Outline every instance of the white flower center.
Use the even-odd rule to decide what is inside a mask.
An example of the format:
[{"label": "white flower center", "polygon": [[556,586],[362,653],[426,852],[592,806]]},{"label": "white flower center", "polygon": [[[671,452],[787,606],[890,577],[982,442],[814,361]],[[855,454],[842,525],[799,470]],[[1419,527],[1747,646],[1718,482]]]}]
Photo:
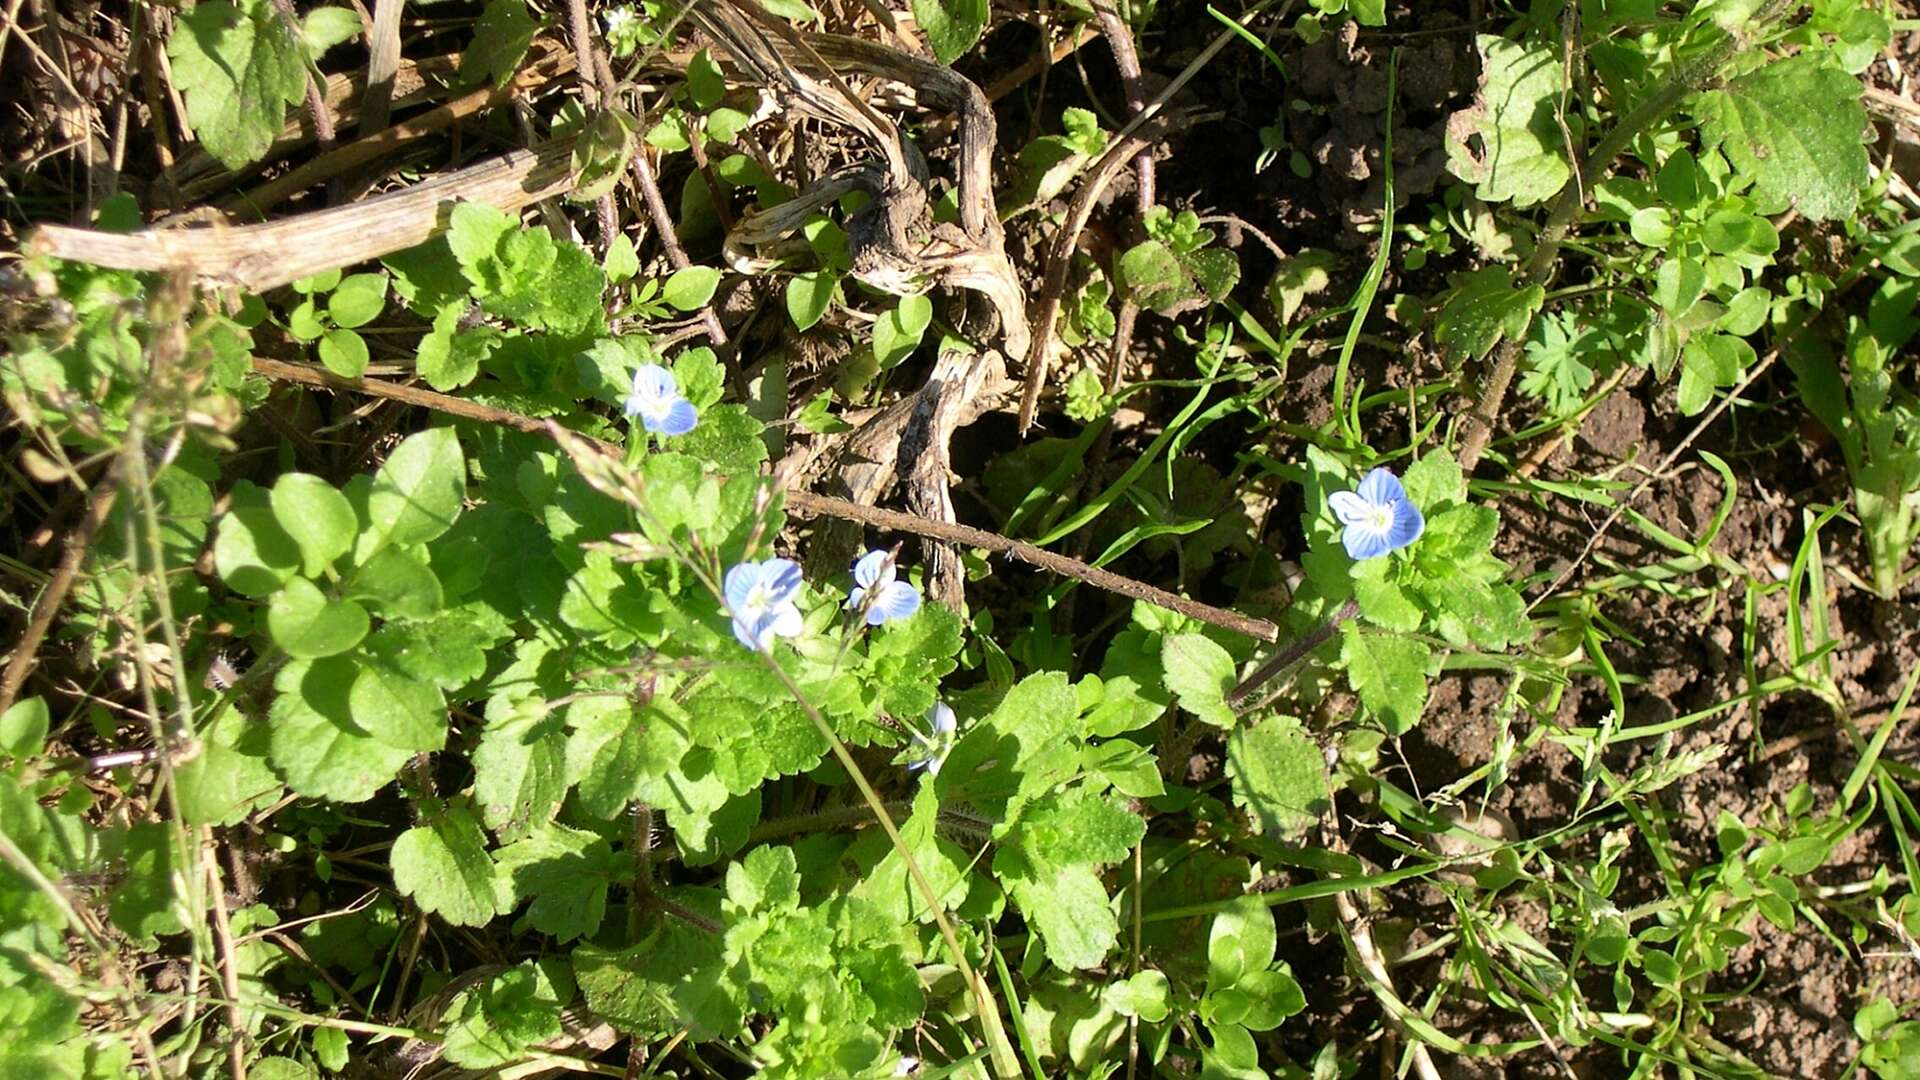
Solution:
[{"label": "white flower center", "polygon": [[745,618],[756,618],[765,612],[772,606],[773,600],[771,590],[762,582],[751,587],[748,592],[740,615]]}]

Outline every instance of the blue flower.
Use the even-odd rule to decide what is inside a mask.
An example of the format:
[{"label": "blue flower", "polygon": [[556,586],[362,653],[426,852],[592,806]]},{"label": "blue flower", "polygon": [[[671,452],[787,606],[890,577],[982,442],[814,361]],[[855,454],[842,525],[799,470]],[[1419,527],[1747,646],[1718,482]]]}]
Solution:
[{"label": "blue flower", "polygon": [[674,375],[662,365],[648,363],[640,365],[634,372],[631,391],[624,403],[625,414],[630,417],[638,417],[648,432],[670,436],[684,435],[695,427],[698,416],[697,409],[679,392]]},{"label": "blue flower", "polygon": [[768,560],[743,562],[726,571],[724,590],[735,636],[747,648],[769,653],[776,638],[797,636],[803,629],[803,619],[795,603],[804,582],[799,566],[790,560],[776,558]]},{"label": "blue flower", "polygon": [[1424,531],[1424,517],[1408,498],[1399,480],[1385,467],[1376,467],[1361,481],[1356,492],[1337,492],[1330,496],[1330,506],[1344,526],[1342,540],[1349,555],[1356,561],[1378,557],[1413,543]]},{"label": "blue flower", "polygon": [[920,593],[909,583],[896,580],[896,569],[890,552],[876,549],[869,551],[856,562],[853,573],[856,584],[849,594],[846,607],[855,611],[865,607],[865,620],[868,625],[877,626],[889,621],[911,617],[922,603]]},{"label": "blue flower", "polygon": [[953,745],[957,722],[954,711],[943,702],[936,701],[926,718],[930,730],[927,734],[914,729],[912,735],[920,756],[909,764],[909,772],[915,772],[924,769],[931,775],[937,775]]}]

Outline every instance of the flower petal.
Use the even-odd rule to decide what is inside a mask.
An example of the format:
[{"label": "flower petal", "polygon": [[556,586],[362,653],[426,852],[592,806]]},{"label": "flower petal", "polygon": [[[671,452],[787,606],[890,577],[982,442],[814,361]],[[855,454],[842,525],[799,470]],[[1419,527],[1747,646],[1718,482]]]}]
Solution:
[{"label": "flower petal", "polygon": [[[771,637],[796,637],[804,630],[804,619],[797,607],[790,601],[771,610],[765,618],[765,632]],[[772,644],[769,639],[768,648]]]},{"label": "flower petal", "polygon": [[755,635],[754,623],[737,616],[732,619],[732,629],[735,637],[745,648],[759,651],[762,647],[758,642]]},{"label": "flower petal", "polygon": [[749,593],[760,578],[761,563],[749,561],[735,565],[727,571],[724,580],[724,590],[726,602],[729,610],[737,613],[745,606]]},{"label": "flower petal", "polygon": [[1405,491],[1397,477],[1385,467],[1376,467],[1363,478],[1357,490],[1361,498],[1376,505],[1384,505],[1406,499]]},{"label": "flower petal", "polygon": [[684,398],[676,397],[662,417],[659,426],[653,429],[656,433],[671,436],[683,435],[693,430],[698,420],[698,413],[692,404]]},{"label": "flower petal", "polygon": [[1412,543],[1420,537],[1424,530],[1424,518],[1420,510],[1409,501],[1404,499],[1394,504],[1394,517],[1386,538],[1390,549],[1399,549]]},{"label": "flower petal", "polygon": [[920,593],[908,582],[892,581],[879,589],[868,611],[867,618],[868,625],[879,625],[886,622],[909,617],[915,613],[921,605]]},{"label": "flower petal", "polygon": [[1385,555],[1390,549],[1386,535],[1378,530],[1361,525],[1349,525],[1343,530],[1342,541],[1350,557],[1358,561]]},{"label": "flower petal", "polygon": [[801,567],[793,561],[782,558],[773,558],[762,563],[762,581],[766,584],[771,595],[771,603],[791,605],[798,595],[804,583]]},{"label": "flower petal", "polygon": [[1353,492],[1340,491],[1332,493],[1329,497],[1329,504],[1338,519],[1345,525],[1352,526],[1368,520],[1370,507],[1366,500]]},{"label": "flower petal", "polygon": [[884,581],[891,581],[894,577],[889,561],[889,553],[881,548],[868,551],[857,560],[853,568],[854,579],[859,585],[870,588]]},{"label": "flower petal", "polygon": [[633,373],[632,392],[634,396],[655,399],[679,397],[677,384],[671,372],[661,365],[648,363],[640,365]]},{"label": "flower petal", "polygon": [[937,701],[927,715],[927,719],[933,733],[937,735],[953,732],[957,725],[957,719],[953,710],[945,702]]},{"label": "flower petal", "polygon": [[856,585],[850,589],[847,600],[844,606],[844,610],[853,610],[859,608],[863,603],[868,590],[866,586]]}]

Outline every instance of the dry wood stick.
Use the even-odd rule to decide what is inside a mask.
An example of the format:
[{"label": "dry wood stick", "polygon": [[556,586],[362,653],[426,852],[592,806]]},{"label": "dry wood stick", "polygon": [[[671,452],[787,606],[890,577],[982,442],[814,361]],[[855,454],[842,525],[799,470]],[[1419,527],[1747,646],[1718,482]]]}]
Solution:
[{"label": "dry wood stick", "polygon": [[454,202],[473,201],[512,211],[565,190],[572,184],[570,169],[571,138],[521,150],[373,199],[256,225],[194,229],[150,229],[127,235],[48,224],[28,234],[24,247],[29,252],[119,269],[191,272],[203,285],[234,286],[258,293],[325,270],[374,259],[425,241],[443,229]]},{"label": "dry wood stick", "polygon": [[358,130],[361,135],[370,135],[387,127],[396,76],[399,70],[401,54],[400,19],[406,0],[376,0],[370,39],[365,91],[361,103]]},{"label": "dry wood stick", "polygon": [[556,52],[521,70],[511,82],[499,88],[482,87],[395,126],[389,127],[325,152],[262,185],[223,204],[222,209],[235,216],[264,216],[264,212],[311,186],[343,174],[486,109],[504,104],[521,92],[530,90],[565,74],[574,62],[570,53]]},{"label": "dry wood stick", "polygon": [[[1050,257],[1045,284],[1037,308],[1041,315],[1034,319],[1018,420],[1019,430],[1023,433],[1031,427],[1037,402],[1051,359],[1054,320],[1057,316],[1065,286],[1066,265],[1055,267],[1054,262],[1070,260],[1073,241],[1091,213],[1091,199],[1082,198],[1095,181],[1095,172],[1103,166],[1111,168],[1111,158],[1124,147],[1129,147],[1123,158],[1139,150],[1128,141],[1152,135],[1147,146],[1170,121],[1163,115],[1165,104],[1236,37],[1232,30],[1222,31],[1118,133],[1077,194]],[[1079,207],[1078,224],[1074,224],[1074,207]],[[1101,187],[1112,178],[1109,171]],[[1187,117],[1189,125],[1197,118]]]},{"label": "dry wood stick", "polygon": [[[566,0],[570,43],[575,53],[577,75],[581,97],[581,104],[586,116],[591,117],[596,109],[611,107],[611,86],[598,81],[598,67],[585,0]],[[596,219],[599,229],[599,251],[604,253],[611,244],[617,229],[617,211],[610,191],[595,200]]]},{"label": "dry wood stick", "polygon": [[[842,499],[791,489],[786,492],[787,507],[804,516],[829,516],[1007,555],[1035,566],[1134,599],[1143,600],[1206,623],[1266,642],[1278,641],[1279,628],[1271,622],[1198,602],[1020,541],[969,526],[940,522],[912,514],[870,507]],[[375,379],[342,377],[318,366],[254,357],[253,370],[270,378],[322,388],[349,391],[414,405],[451,415],[536,434],[547,434],[546,422],[488,405],[419,388]],[[611,453],[622,453],[620,448],[602,442],[597,445]]]}]

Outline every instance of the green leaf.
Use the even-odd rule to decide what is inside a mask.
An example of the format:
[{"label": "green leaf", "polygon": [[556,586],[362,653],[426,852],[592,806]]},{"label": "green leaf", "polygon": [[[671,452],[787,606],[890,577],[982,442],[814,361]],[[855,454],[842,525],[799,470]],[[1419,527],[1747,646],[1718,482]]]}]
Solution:
[{"label": "green leaf", "polygon": [[455,799],[425,825],[410,828],[395,841],[389,854],[396,887],[402,894],[413,898],[424,911],[438,915],[455,926],[482,926],[496,915],[498,892],[494,865],[487,851],[485,834],[468,801]]},{"label": "green leaf", "polygon": [[349,329],[329,329],[323,333],[317,347],[320,360],[330,371],[345,378],[357,378],[363,375],[370,361],[369,349],[364,340],[356,331]]},{"label": "green leaf", "polygon": [[724,77],[712,59],[708,50],[703,48],[697,51],[686,66],[685,74],[688,103],[698,112],[706,112],[719,102],[725,94],[726,88]]},{"label": "green leaf", "polygon": [[1141,307],[1160,312],[1168,312],[1194,299],[1198,294],[1198,289],[1173,250],[1160,240],[1149,239],[1127,250],[1116,263],[1116,275],[1125,294],[1131,296]]},{"label": "green leaf", "polygon": [[1234,899],[1215,915],[1209,931],[1207,986],[1214,991],[1234,987],[1248,974],[1266,970],[1273,961],[1277,940],[1274,910],[1257,896],[1244,895]]},{"label": "green leaf", "polygon": [[554,815],[567,788],[565,776],[567,733],[561,716],[548,711],[543,700],[515,703],[496,698],[488,707],[487,726],[471,758],[474,770],[474,796],[483,808],[486,825],[496,830],[518,831]]},{"label": "green leaf", "polygon": [[191,825],[232,825],[245,818],[250,812],[273,804],[284,790],[267,762],[266,725],[253,723],[235,709],[223,709],[210,724],[200,729],[200,754],[173,767],[175,795],[183,819]]},{"label": "green leaf", "polygon": [[838,285],[838,279],[826,270],[815,270],[799,274],[789,280],[786,289],[786,308],[796,328],[802,331],[810,329],[823,317],[830,305]]},{"label": "green leaf", "polygon": [[447,1060],[466,1069],[494,1070],[520,1059],[531,1045],[556,1038],[561,1032],[561,1009],[573,995],[574,989],[563,960],[551,958],[538,962],[528,961],[492,976],[478,987],[455,996],[446,1009],[450,1020],[443,1045]]},{"label": "green leaf", "polygon": [[912,0],[911,7],[915,22],[925,34],[937,60],[944,65],[949,65],[969,51],[984,31],[989,15],[988,0]]},{"label": "green leaf", "polygon": [[1283,838],[1297,837],[1317,822],[1330,797],[1322,749],[1301,728],[1298,720],[1288,717],[1272,717],[1258,724],[1235,729],[1228,742],[1226,769],[1232,782],[1234,803],[1246,809],[1261,829]]},{"label": "green leaf", "polygon": [[876,320],[873,330],[873,349],[876,360],[883,370],[894,366],[904,360],[919,346],[932,317],[932,302],[926,295],[918,294],[901,297],[896,306]]},{"label": "green leaf", "polygon": [[616,858],[607,841],[594,833],[548,824],[537,828],[525,839],[502,848],[496,855],[497,872],[511,882],[515,902],[531,899],[526,919],[534,929],[563,942],[596,934],[604,919],[609,884],[631,870],[631,864]]},{"label": "green leaf", "polygon": [[269,712],[269,759],[295,792],[307,797],[347,803],[365,801],[387,784],[414,755],[376,740],[351,720],[347,697],[353,676],[352,663],[342,657],[313,663],[294,662],[276,674],[274,685],[279,692]]},{"label": "green leaf", "polygon": [[174,896],[174,875],[177,871],[172,855],[173,846],[165,824],[135,824],[119,837],[123,849],[118,856],[125,873],[108,900],[108,912],[114,924],[146,949],[154,948],[156,935],[177,933],[184,929],[181,918],[185,908]]},{"label": "green leaf", "polygon": [[1483,60],[1478,96],[1471,107],[1453,113],[1447,124],[1446,141],[1449,168],[1457,177],[1476,186],[1476,195],[1488,204],[1511,200],[1516,207],[1527,207],[1556,195],[1572,176],[1556,115],[1565,71],[1556,51],[1543,46],[1517,43],[1492,35],[1476,35],[1476,43]]},{"label": "green leaf", "polygon": [[222,520],[214,545],[214,563],[219,576],[235,591],[250,597],[263,597],[273,594],[302,567],[303,559],[299,546],[281,527],[266,494],[249,483],[243,482],[233,492],[232,508]]},{"label": "green leaf", "polygon": [[0,716],[0,751],[18,760],[29,758],[40,753],[50,727],[50,712],[44,699],[34,696],[18,700]]},{"label": "green leaf", "polygon": [[1305,249],[1286,259],[1282,260],[1268,286],[1268,300],[1279,313],[1281,326],[1289,325],[1307,297],[1325,291],[1331,283],[1331,270],[1338,265],[1338,258],[1332,252],[1315,249]]},{"label": "green leaf", "polygon": [[1220,727],[1233,727],[1234,711],[1226,704],[1225,696],[1235,682],[1235,665],[1230,655],[1218,644],[1198,633],[1181,633],[1167,638],[1161,646],[1161,660],[1164,672],[1164,684],[1181,706],[1204,722]]},{"label": "green leaf", "polygon": [[575,182],[566,197],[577,202],[591,202],[613,191],[626,171],[634,148],[634,133],[639,120],[621,108],[604,107],[594,110],[572,147],[570,162]]},{"label": "green leaf", "polygon": [[329,297],[328,310],[335,325],[348,328],[356,328],[370,322],[384,310],[388,278],[383,273],[361,273],[346,277]]},{"label": "green leaf", "polygon": [[1042,939],[1049,962],[1064,970],[1094,968],[1104,961],[1118,939],[1119,924],[1099,876],[1088,865],[1062,867],[1057,872],[1034,878],[1018,877],[1006,881],[1008,889],[1033,929]]},{"label": "green leaf", "polygon": [[414,679],[395,667],[365,655],[354,658],[354,671],[348,695],[348,706],[353,723],[384,744],[413,753],[442,749],[447,733],[446,705],[436,685]]},{"label": "green leaf", "polygon": [[1275,1029],[1287,1018],[1304,1010],[1306,1003],[1304,993],[1284,963],[1277,967],[1246,973],[1236,983],[1233,989],[1247,996],[1249,1007],[1239,1020],[1240,1025],[1252,1031],[1265,1031]]},{"label": "green leaf", "polygon": [[661,295],[665,302],[681,312],[697,311],[710,301],[721,279],[721,272],[718,268],[695,264],[676,271],[666,279]]},{"label": "green leaf", "polygon": [[292,578],[274,598],[268,610],[267,624],[272,640],[292,657],[303,659],[321,658],[344,652],[359,642],[368,632],[369,620],[365,610],[356,603],[346,600],[330,601],[315,585],[303,578]]},{"label": "green leaf", "polygon": [[1418,640],[1391,634],[1375,634],[1362,630],[1356,623],[1348,622],[1342,632],[1341,657],[1350,683],[1369,713],[1379,719],[1391,735],[1398,736],[1416,725],[1425,706],[1428,692],[1426,666],[1431,656],[1430,648]]},{"label": "green leaf", "polygon": [[406,549],[385,547],[354,572],[347,585],[345,596],[349,599],[370,603],[383,617],[416,620],[429,619],[439,613],[444,601],[441,583],[431,569]]},{"label": "green leaf", "polygon": [[1720,332],[1690,335],[1683,347],[1680,383],[1676,403],[1683,415],[1696,415],[1710,405],[1715,389],[1733,385],[1757,358],[1752,346],[1741,338]]},{"label": "green leaf", "polygon": [[462,82],[471,85],[490,79],[498,88],[507,84],[538,31],[540,25],[530,15],[524,0],[490,0],[475,27],[473,39],[461,55],[459,73]]},{"label": "green leaf", "polygon": [[316,303],[311,297],[303,300],[288,312],[287,319],[288,332],[294,339],[304,342],[317,340],[326,333],[328,327],[319,315]]},{"label": "green leaf", "polygon": [[1696,96],[1690,107],[1700,121],[1703,150],[1719,147],[1740,178],[1750,180],[1762,212],[1772,214],[1791,206],[1811,220],[1847,219],[1854,214],[1860,189],[1867,183],[1867,154],[1861,138],[1866,122],[1859,82],[1817,51],[1803,51]]},{"label": "green leaf", "polygon": [[1517,340],[1523,338],[1532,319],[1544,304],[1545,290],[1540,285],[1516,286],[1508,268],[1496,265],[1484,267],[1467,276],[1454,290],[1436,319],[1436,340],[1455,354],[1481,359],[1504,337]]},{"label": "green leaf", "polygon": [[1170,1014],[1170,985],[1167,976],[1159,970],[1149,969],[1138,972],[1128,980],[1109,984],[1103,991],[1101,1000],[1122,1015],[1141,1019],[1149,1023],[1164,1022]]},{"label": "green leaf", "polygon": [[1367,621],[1386,629],[1407,633],[1418,630],[1424,612],[1391,575],[1392,562],[1386,559],[1370,559],[1353,562],[1350,573],[1354,597]]},{"label": "green leaf", "polygon": [[263,0],[252,0],[241,7],[217,0],[199,4],[177,16],[168,45],[173,81],[185,96],[189,122],[205,150],[232,170],[263,157],[282,129],[286,106],[304,100],[306,77],[300,46],[289,24]]},{"label": "green leaf", "polygon": [[326,7],[311,10],[302,22],[301,39],[308,60],[316,60],[330,48],[356,37],[361,32],[361,21],[358,13],[345,8]]},{"label": "green leaf", "polygon": [[[739,1006],[729,1002],[733,978],[723,962],[721,938],[668,917],[657,922],[640,943],[618,953],[585,944],[571,954],[580,987],[593,1011],[623,1032],[649,1039],[669,1037],[691,1020],[712,1032],[732,1031],[739,1025]],[[710,918],[717,917],[717,910],[702,910]],[[718,905],[700,904],[695,909],[711,909]],[[689,906],[686,898],[676,897],[676,902]]]},{"label": "green leaf", "polygon": [[631,238],[624,232],[617,235],[609,245],[603,259],[602,268],[609,281],[615,283],[623,282],[631,278],[639,271],[639,261],[637,252]]},{"label": "green leaf", "polygon": [[276,483],[269,497],[274,518],[286,535],[292,538],[301,551],[304,573],[311,578],[317,576],[351,548],[359,530],[359,520],[351,504],[339,490],[319,477],[302,473],[285,473]]},{"label": "green leaf", "polygon": [[424,543],[444,534],[458,516],[465,496],[465,458],[452,428],[435,428],[408,437],[394,451],[375,475],[368,501],[370,532],[382,542],[403,546]]}]

